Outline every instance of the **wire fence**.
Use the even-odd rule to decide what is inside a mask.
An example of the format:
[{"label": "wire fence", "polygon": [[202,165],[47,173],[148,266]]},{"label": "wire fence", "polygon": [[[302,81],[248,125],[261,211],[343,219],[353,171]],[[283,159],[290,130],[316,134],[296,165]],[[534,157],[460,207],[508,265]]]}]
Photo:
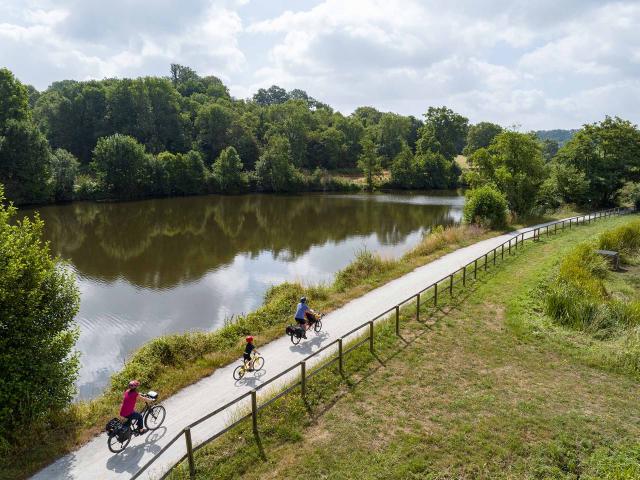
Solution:
[{"label": "wire fence", "polygon": [[[279,373],[250,391],[243,394],[188,425],[174,437],[130,478],[137,479],[146,471],[183,436],[187,452],[170,466],[161,479],[165,479],[178,464],[187,459],[190,478],[195,478],[196,470],[194,453],[221,436],[245,420],[251,418],[253,433],[258,436],[258,412],[299,387],[302,397],[306,396],[308,380],[324,369],[336,363],[340,374],[344,374],[344,358],[346,354],[368,342],[370,352],[374,354],[374,344],[375,340],[374,323],[395,314],[395,334],[400,336],[400,307],[415,300],[416,306],[416,319],[420,321],[420,307],[431,303],[436,308],[443,295],[453,296],[454,288],[461,284],[464,289],[469,282],[477,279],[479,272],[486,271],[498,262],[522,249],[525,240],[539,241],[542,235],[548,236],[602,219],[631,212],[631,210],[618,207],[553,222],[517,233],[501,244],[483,254],[452,273],[434,282],[369,320],[363,323],[309,355],[303,360]],[[191,434],[192,429],[209,419],[232,408],[247,397],[251,397],[251,411],[240,416],[224,428],[194,447]],[[300,370],[298,379],[260,405],[258,401],[258,392],[295,370]],[[336,356],[327,360],[312,370],[307,369],[310,360],[336,345]],[[367,336],[345,349],[345,340],[357,333],[362,336],[362,329],[367,329]]]}]

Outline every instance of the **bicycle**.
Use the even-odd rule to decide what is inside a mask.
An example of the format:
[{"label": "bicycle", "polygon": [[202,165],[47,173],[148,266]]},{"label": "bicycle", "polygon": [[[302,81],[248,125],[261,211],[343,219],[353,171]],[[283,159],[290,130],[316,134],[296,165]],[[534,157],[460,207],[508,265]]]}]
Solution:
[{"label": "bicycle", "polygon": [[[113,418],[106,426],[106,430],[108,434],[108,439],[107,441],[109,450],[114,453],[118,453],[122,451],[127,447],[131,440],[132,436],[139,436],[137,425],[135,429],[133,423],[129,418],[123,422],[117,418]],[[144,408],[140,412],[143,418],[143,425],[149,432],[158,429],[162,424],[166,416],[166,410],[162,405],[154,403],[158,400],[158,392],[150,391],[141,395],[152,402],[145,402]]]},{"label": "bicycle", "polygon": [[[299,326],[290,325],[286,327],[285,333],[290,336],[291,342],[295,345],[299,344],[301,340],[305,335],[307,331],[304,326],[298,325]],[[322,318],[324,317],[324,313],[315,312],[315,319],[309,319],[309,330],[312,328],[315,333],[317,334],[321,331],[322,327]]]},{"label": "bicycle", "polygon": [[258,371],[262,370],[265,362],[263,357],[258,352],[254,350],[252,357],[249,361],[245,362],[243,358],[242,364],[236,367],[233,372],[233,377],[235,380],[239,380],[243,378],[247,371]]}]

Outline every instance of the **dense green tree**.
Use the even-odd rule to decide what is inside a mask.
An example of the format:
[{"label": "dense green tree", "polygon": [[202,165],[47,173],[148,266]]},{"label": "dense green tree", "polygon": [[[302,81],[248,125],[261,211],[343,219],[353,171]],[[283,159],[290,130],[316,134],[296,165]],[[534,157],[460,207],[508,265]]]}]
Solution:
[{"label": "dense green tree", "polygon": [[585,173],[576,169],[575,166],[552,162],[549,167],[549,175],[542,184],[538,196],[538,204],[545,209],[551,209],[556,208],[565,203],[570,203],[583,204],[589,188],[589,182],[586,178]]},{"label": "dense green tree", "polygon": [[409,136],[411,132],[412,125],[411,120],[407,117],[392,113],[383,113],[377,126],[377,135],[378,151],[382,158],[383,166],[387,166],[396,156],[402,149],[403,145],[409,141]]},{"label": "dense green tree", "polygon": [[9,120],[26,120],[29,118],[28,102],[28,92],[26,87],[14,77],[11,71],[6,68],[0,68],[0,133],[1,135]]},{"label": "dense green tree", "polygon": [[359,157],[358,162],[358,166],[365,176],[367,188],[373,190],[375,183],[376,177],[380,175],[382,171],[381,160],[377,152],[376,146],[373,140],[370,136],[365,136],[361,142],[362,152]]},{"label": "dense green tree", "polygon": [[267,106],[281,104],[287,102],[290,98],[286,90],[276,85],[272,85],[272,86],[265,90],[266,89],[260,88],[253,97],[253,101],[261,106]]},{"label": "dense green tree", "polygon": [[398,188],[411,188],[415,186],[417,180],[416,175],[414,161],[414,156],[409,146],[404,142],[401,147],[401,151],[396,156],[390,166],[391,183]]},{"label": "dense green tree", "polygon": [[585,202],[593,206],[610,205],[614,203],[617,191],[628,181],[635,181],[640,179],[640,133],[637,126],[628,121],[617,118],[606,117],[604,121],[586,125],[571,138],[558,152],[556,158],[559,163],[574,166],[578,170],[584,173],[589,183],[589,189],[585,196]]},{"label": "dense green tree", "polygon": [[542,156],[540,144],[534,135],[520,133],[513,131],[505,131],[496,136],[490,147],[478,149],[468,160],[472,168],[471,183],[475,186],[491,183],[497,186],[499,190],[505,194],[511,210],[520,215],[530,213],[536,202],[538,191],[547,174]]},{"label": "dense green tree", "polygon": [[417,188],[428,189],[449,189],[457,187],[460,169],[455,161],[447,159],[442,154],[434,152],[426,151],[428,152],[416,154],[414,161],[414,169],[416,177],[414,184]]},{"label": "dense green tree", "polygon": [[306,166],[309,168],[317,168],[334,169],[343,164],[343,159],[346,153],[346,139],[343,132],[334,127],[329,127],[319,131],[315,131],[311,133],[308,149]]},{"label": "dense green tree", "polygon": [[288,141],[290,146],[292,162],[296,167],[307,166],[307,146],[309,135],[314,126],[314,120],[311,112],[306,102],[299,100],[289,100],[287,102],[270,107],[270,117],[272,125],[269,131],[271,135],[276,134],[284,136]]},{"label": "dense green tree", "polygon": [[93,153],[92,167],[101,186],[105,193],[120,198],[134,198],[142,195],[149,182],[148,176],[149,172],[147,155],[144,146],[138,143],[134,137],[118,134],[99,139]]},{"label": "dense green tree", "polygon": [[187,153],[179,153],[175,154],[168,152],[163,152],[158,155],[158,159],[166,172],[168,185],[168,194],[173,195],[192,195],[204,192],[207,178],[207,171],[200,153],[192,150]]},{"label": "dense green tree", "polygon": [[285,137],[278,135],[274,135],[269,138],[268,144],[256,164],[255,174],[260,188],[266,191],[278,192],[285,191],[292,191],[296,189],[298,172],[291,162],[291,152],[288,141]]},{"label": "dense green tree", "polygon": [[222,151],[214,163],[212,168],[215,181],[221,191],[225,193],[235,193],[242,192],[246,186],[246,178],[243,172],[243,164],[239,155],[234,147],[228,147]]},{"label": "dense green tree", "polygon": [[5,205],[3,191],[0,185],[0,287],[0,402],[0,445],[3,439],[10,443],[18,442],[22,430],[32,428],[33,424],[50,413],[60,410],[70,402],[75,392],[74,384],[79,367],[78,356],[73,350],[77,337],[77,329],[73,320],[79,306],[79,295],[72,272],[60,265],[51,257],[48,246],[42,239],[43,222],[39,218],[15,220],[15,208]]},{"label": "dense green tree", "polygon": [[0,138],[0,183],[5,185],[7,198],[17,204],[42,203],[48,201],[51,193],[50,170],[50,149],[46,139],[33,123],[27,120],[10,120],[6,123],[3,134]]},{"label": "dense green tree", "polygon": [[88,164],[97,139],[108,134],[107,119],[107,86],[101,82],[78,82],[66,81],[55,83],[39,97],[34,108],[34,118],[40,128],[46,135],[52,148],[63,148],[73,154],[84,164]]},{"label": "dense green tree", "polygon": [[464,155],[468,156],[472,154],[477,150],[481,148],[487,148],[492,142],[495,137],[503,130],[501,126],[490,122],[482,122],[470,126],[467,133],[466,141],[466,145],[463,151]]},{"label": "dense green tree", "polygon": [[424,114],[425,118],[425,122],[420,132],[420,136],[416,144],[416,152],[419,153],[433,152],[442,154],[445,158],[451,160],[457,155],[461,153],[465,145],[468,129],[468,119],[444,106],[439,108],[433,107],[429,107],[428,111]]},{"label": "dense green tree", "polygon": [[340,115],[335,122],[335,128],[342,132],[345,140],[344,149],[344,157],[338,167],[343,168],[356,168],[358,158],[361,152],[361,141],[364,135],[365,130],[363,125],[360,120],[354,117],[344,117]]},{"label": "dense green tree", "polygon": [[356,108],[353,113],[353,117],[359,120],[362,125],[366,128],[370,128],[375,126],[379,123],[381,119],[383,114],[379,111],[373,107],[366,106]]},{"label": "dense green tree", "polygon": [[232,109],[217,103],[211,103],[202,107],[198,112],[195,124],[196,128],[199,146],[205,155],[209,164],[213,163],[223,149],[229,146],[230,135],[230,131],[234,117]]},{"label": "dense green tree", "polygon": [[79,170],[79,162],[71,153],[63,149],[57,149],[52,153],[50,162],[51,168],[53,194],[56,201],[69,201],[73,199],[73,195],[75,180]]}]

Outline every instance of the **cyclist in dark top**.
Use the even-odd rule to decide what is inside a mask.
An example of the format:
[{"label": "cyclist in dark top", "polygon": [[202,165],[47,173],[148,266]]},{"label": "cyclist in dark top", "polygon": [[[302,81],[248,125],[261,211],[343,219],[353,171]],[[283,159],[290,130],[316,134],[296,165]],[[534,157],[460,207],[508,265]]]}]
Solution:
[{"label": "cyclist in dark top", "polygon": [[243,354],[243,358],[245,366],[246,369],[251,370],[253,370],[248,368],[248,365],[251,359],[252,355],[252,353],[255,349],[255,345],[253,344],[253,340],[254,340],[253,336],[247,336],[245,340],[246,340],[246,346]]}]

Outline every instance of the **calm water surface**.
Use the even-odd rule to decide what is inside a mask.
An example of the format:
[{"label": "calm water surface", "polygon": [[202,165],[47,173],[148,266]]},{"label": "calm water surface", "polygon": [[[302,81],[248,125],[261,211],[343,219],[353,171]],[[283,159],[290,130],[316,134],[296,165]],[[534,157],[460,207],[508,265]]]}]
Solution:
[{"label": "calm water surface", "polygon": [[257,308],[269,286],[288,280],[313,282],[330,280],[335,272],[349,263],[359,249],[366,248],[390,256],[397,256],[412,247],[431,226],[459,222],[463,199],[454,193],[429,195],[391,194],[277,196],[273,195],[209,196],[108,204],[84,203],[38,208],[45,223],[45,235],[55,253],[68,261],[76,273],[81,293],[81,306],[76,320],[80,327],[79,349],[82,363],[78,384],[79,398],[92,398],[104,389],[112,372],[120,368],[129,354],[146,341],[163,334],[193,330],[213,330],[223,325],[225,318]]}]

